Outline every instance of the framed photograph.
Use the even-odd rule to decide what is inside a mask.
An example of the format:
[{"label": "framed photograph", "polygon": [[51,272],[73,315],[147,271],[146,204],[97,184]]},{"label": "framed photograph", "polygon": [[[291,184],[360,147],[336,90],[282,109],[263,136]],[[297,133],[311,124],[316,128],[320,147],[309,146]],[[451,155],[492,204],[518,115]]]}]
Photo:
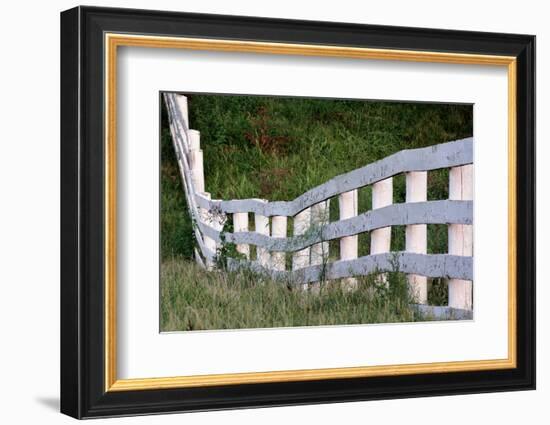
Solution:
[{"label": "framed photograph", "polygon": [[119,9],[79,7],[61,13],[61,222],[61,412],[80,418],[535,389],[535,36]]}]

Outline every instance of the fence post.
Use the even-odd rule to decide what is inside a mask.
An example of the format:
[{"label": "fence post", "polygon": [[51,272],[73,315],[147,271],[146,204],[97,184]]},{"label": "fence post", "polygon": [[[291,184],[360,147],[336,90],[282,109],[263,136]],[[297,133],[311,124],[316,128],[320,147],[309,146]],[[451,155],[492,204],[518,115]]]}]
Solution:
[{"label": "fence post", "polygon": [[188,132],[189,146],[189,150],[191,151],[196,150],[200,150],[201,149],[200,144],[200,132],[197,130],[189,129]]},{"label": "fence post", "polygon": [[[213,218],[211,212],[208,210],[203,208],[199,208],[200,218],[202,223],[207,224],[213,227]],[[203,234],[203,240],[206,247],[208,249],[216,254],[217,247],[215,240]],[[211,270],[214,265],[213,261],[207,258],[206,265],[207,269]],[[208,199],[211,199],[211,194],[207,192],[200,193]]]},{"label": "fence post", "polygon": [[189,160],[193,182],[193,186],[195,193],[205,192],[204,172],[203,163],[203,153],[200,147],[200,132],[196,130],[188,130],[189,142]]},{"label": "fence post", "polygon": [[[311,215],[311,208],[307,208],[299,213],[294,217],[293,224],[293,235],[296,236],[304,235],[308,231],[310,227]],[[298,251],[293,254],[292,263],[292,271],[297,270],[309,266],[310,262],[310,247],[305,248],[305,249]],[[302,289],[307,289],[308,285],[303,283]]]},{"label": "fence post", "polygon": [[[273,216],[271,226],[272,224],[272,237],[281,238],[287,238],[287,216]],[[286,269],[286,257],[285,252],[271,252],[271,263],[272,267],[276,270],[283,271]]]},{"label": "fence post", "polygon": [[[456,200],[473,200],[473,164],[450,168],[449,175],[449,199]],[[473,252],[473,225],[453,224],[448,225],[448,242],[449,254],[453,255],[468,256],[472,256]],[[465,309],[472,309],[473,288],[472,281],[459,279],[449,279],[448,284],[449,307]]]},{"label": "fence post", "polygon": [[174,99],[178,107],[181,114],[182,122],[183,120],[184,129],[186,132],[189,128],[188,109],[188,104],[187,97],[183,95],[175,94]]},{"label": "fence post", "polygon": [[[212,221],[210,217],[210,213],[209,210],[203,208],[199,208],[201,223],[208,224]],[[216,241],[211,238],[203,234],[203,240],[206,247],[211,251],[215,253],[216,251]],[[208,199],[211,199],[211,194],[207,192],[200,193]],[[212,262],[209,260],[207,260],[207,267],[210,268],[213,266]]]},{"label": "fence post", "polygon": [[[200,149],[200,132],[187,129],[187,133],[189,142],[189,146],[188,158],[192,182],[191,186],[194,193],[190,194],[192,198],[195,194],[202,193],[210,199],[210,194],[205,193],[203,158],[202,152]],[[201,223],[205,221],[208,214],[208,210],[198,207],[198,215],[195,219]],[[206,247],[215,252],[215,241],[203,235],[203,239]],[[211,260],[207,258],[205,263],[207,269],[211,269],[213,265]],[[179,101],[180,107],[187,107],[187,98],[184,103]],[[178,95],[175,100],[181,100]]]},{"label": "fence post", "polygon": [[[406,202],[409,203],[427,201],[427,171],[419,171],[406,173]],[[406,251],[416,253],[427,254],[427,224],[406,225]],[[427,304],[427,280],[426,276],[410,274],[408,280],[409,291],[416,303],[423,304]]]},{"label": "fence post", "polygon": [[[372,210],[393,204],[393,178],[389,178],[378,182],[372,185]],[[370,250],[371,254],[377,254],[390,252],[391,248],[391,226],[376,229],[371,232],[370,245],[371,243]],[[379,280],[382,284],[387,282],[387,274],[383,274],[379,278]]]},{"label": "fence post", "polygon": [[[255,231],[258,233],[269,236],[270,235],[269,222],[269,217],[262,215],[256,213],[254,217],[255,223]],[[258,263],[264,267],[268,267],[270,263],[270,254],[266,248],[256,247],[256,253]],[[259,200],[265,203],[267,203],[267,200]]]},{"label": "fence post", "polygon": [[[248,219],[248,213],[233,213],[233,224],[234,232],[249,232],[248,224],[249,226]],[[250,249],[248,244],[237,244],[236,247],[237,252],[242,253],[248,260],[250,257]]]},{"label": "fence post", "polygon": [[[226,214],[219,210],[211,211],[207,211],[206,223],[208,224],[216,230],[220,232],[222,231],[224,226],[227,219]],[[208,238],[213,242],[207,242],[213,244],[213,249],[217,256],[218,252],[218,249],[221,248],[221,244],[217,243],[213,240],[203,235],[206,244]],[[202,193],[209,199],[211,199],[211,194],[207,192]],[[221,201],[216,199],[212,201]]]},{"label": "fence post", "polygon": [[[339,195],[339,219],[342,220],[351,218],[357,216],[358,212],[358,190],[351,190],[353,191],[346,192]],[[340,238],[340,260],[352,260],[358,258],[358,235],[353,235]],[[357,279],[352,277],[343,279],[342,283],[344,288],[349,289],[353,289],[357,287]]]},{"label": "fence post", "polygon": [[[311,207],[311,225],[316,234],[322,235],[322,226],[328,224],[330,211],[330,199],[317,204],[316,204]],[[329,241],[324,241],[316,244],[311,247],[311,257],[310,261],[311,265],[325,265],[329,256]],[[312,283],[312,289],[316,290],[320,290],[320,282]]]}]

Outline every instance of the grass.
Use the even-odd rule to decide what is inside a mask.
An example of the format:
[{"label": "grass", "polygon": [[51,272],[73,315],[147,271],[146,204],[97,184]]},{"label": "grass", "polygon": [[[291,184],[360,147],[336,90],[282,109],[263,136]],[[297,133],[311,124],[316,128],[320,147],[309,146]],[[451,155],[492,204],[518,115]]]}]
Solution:
[{"label": "grass", "polygon": [[190,261],[182,258],[174,258],[163,263],[161,279],[161,330],[166,331],[284,327],[400,322],[424,320],[410,305],[405,276],[400,273],[387,273],[387,286],[378,284],[374,276],[363,277],[357,290],[351,291],[345,290],[336,282],[325,283],[318,293],[291,290],[287,285],[244,271],[234,273],[224,272],[206,272]]},{"label": "grass", "polygon": [[[380,159],[403,149],[418,148],[472,136],[472,107],[467,105],[373,102],[338,100],[244,96],[188,95],[190,125],[201,132],[201,144],[204,154],[205,184],[213,199],[263,198],[271,200],[290,200],[333,177]],[[284,286],[271,284],[248,286],[257,276],[248,277],[247,283],[238,284],[242,276],[222,276],[197,270],[192,261],[195,243],[167,122],[166,112],[163,107],[161,137],[161,230],[162,330],[290,326],[298,326],[312,324],[391,322],[418,319],[400,309],[398,314],[390,314],[374,300],[367,300],[361,288],[356,294],[344,294],[333,291],[316,298],[286,290]],[[428,200],[448,199],[448,170],[437,170],[428,172]],[[428,253],[447,253],[447,227],[443,225],[428,225]],[[431,304],[444,305],[447,298],[447,286],[443,279],[432,281],[429,298]],[[394,226],[392,230],[392,250],[403,250],[405,245],[405,226]],[[394,176],[394,203],[405,202],[405,177]],[[359,189],[359,213],[371,209],[371,188]],[[367,255],[370,249],[370,234],[364,233],[359,236],[359,255]],[[338,203],[336,198],[330,202],[330,221],[338,220]],[[330,255],[332,260],[339,257],[339,241],[330,241]],[[338,296],[350,306],[346,307],[337,303]],[[269,309],[264,300],[271,300],[274,309]],[[283,317],[291,311],[291,318]]]}]

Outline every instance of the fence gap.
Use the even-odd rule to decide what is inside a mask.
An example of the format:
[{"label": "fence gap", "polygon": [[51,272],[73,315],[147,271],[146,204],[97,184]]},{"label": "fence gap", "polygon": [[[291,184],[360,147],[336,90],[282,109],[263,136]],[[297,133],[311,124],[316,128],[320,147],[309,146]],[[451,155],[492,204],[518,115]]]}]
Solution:
[{"label": "fence gap", "polygon": [[330,253],[329,260],[332,261],[338,261],[340,258],[340,242],[338,239],[334,239],[329,241],[329,255]]},{"label": "fence gap", "polygon": [[369,255],[370,249],[370,233],[368,232],[365,232],[358,234],[358,256],[361,257]]},{"label": "fence gap", "polygon": [[428,280],[428,304],[433,305],[441,306],[448,305],[448,285],[444,278],[433,278]]},{"label": "fence gap", "polygon": [[[388,178],[372,185],[372,209],[378,209],[392,204],[393,200],[392,192],[393,190],[392,178]],[[371,254],[376,254],[389,252],[391,247],[391,226],[373,230],[371,233]]]},{"label": "fence gap", "polygon": [[358,195],[358,214],[366,212],[372,209],[372,186],[365,186],[357,189]]},{"label": "fence gap", "polygon": [[[339,204],[338,195],[329,199],[329,222],[331,223],[339,221]],[[329,246],[329,262],[336,261],[340,259],[340,241],[337,239],[333,239],[328,242]]]},{"label": "fence gap", "polygon": [[[450,168],[449,177],[449,199],[454,200],[473,200],[473,164]],[[449,254],[461,256],[472,256],[473,252],[473,232],[472,225],[454,224],[448,225],[448,242]],[[450,279],[448,283],[448,293],[449,307],[472,310],[472,281],[459,279]]]},{"label": "fence gap", "polygon": [[448,225],[444,224],[427,224],[427,252],[430,254],[448,254]]},{"label": "fence gap", "polygon": [[428,193],[427,200],[429,201],[434,200],[449,199],[449,169],[447,168],[440,169],[428,171],[427,183]]},{"label": "fence gap", "polygon": [[391,228],[391,235],[390,250],[391,252],[402,251],[406,251],[406,227],[408,226],[402,225],[392,225]]},{"label": "fence gap", "polygon": [[[291,252],[285,252],[285,269],[289,271],[292,271],[293,267],[293,253]],[[285,234],[292,236],[294,231],[294,217],[292,216],[287,216],[287,233]]]},{"label": "fence gap", "polygon": [[[423,202],[427,201],[427,172],[423,171],[406,173],[406,203]],[[427,254],[427,228],[426,224],[406,225],[406,251],[416,253],[423,254]],[[426,304],[428,298],[427,277],[414,274],[407,275],[409,292],[416,303],[422,304]]]},{"label": "fence gap", "polygon": [[[365,186],[358,189],[358,214],[366,213],[372,209],[372,186]],[[359,234],[358,235],[358,256],[360,257],[369,255],[370,249],[370,232],[364,232]]]},{"label": "fence gap", "polygon": [[399,174],[393,177],[392,186],[392,193],[393,203],[395,204],[407,202],[407,175],[411,173],[407,173],[403,174]]}]

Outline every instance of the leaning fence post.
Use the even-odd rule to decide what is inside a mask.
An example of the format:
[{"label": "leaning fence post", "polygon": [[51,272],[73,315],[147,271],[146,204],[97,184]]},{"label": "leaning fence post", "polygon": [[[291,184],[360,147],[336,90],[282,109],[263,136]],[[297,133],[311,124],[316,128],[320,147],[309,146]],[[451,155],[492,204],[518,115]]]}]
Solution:
[{"label": "leaning fence post", "polygon": [[[269,236],[270,232],[269,225],[269,217],[256,213],[254,217],[255,223],[255,231],[260,234]],[[258,247],[256,248],[257,262],[264,267],[268,267],[270,263],[270,253],[266,248]],[[259,200],[264,203],[267,203],[267,200]]]},{"label": "leaning fence post", "polygon": [[[339,220],[345,220],[357,216],[358,212],[358,190],[351,190],[353,191],[346,192],[339,195]],[[340,260],[352,260],[358,258],[358,235],[353,235],[340,238]],[[357,279],[352,277],[343,279],[342,284],[347,289],[353,289],[357,287]]]},{"label": "leaning fence post", "polygon": [[[247,212],[243,213],[239,212],[233,214],[233,224],[234,232],[249,232],[248,214]],[[248,260],[250,257],[250,248],[248,244],[237,244],[236,247],[237,252],[242,253]]]},{"label": "leaning fence post", "polygon": [[[294,217],[293,224],[293,235],[298,236],[306,234],[310,227],[311,215],[311,208],[307,208],[299,213]],[[308,247],[299,251],[298,251],[293,254],[292,263],[292,269],[293,271],[309,266],[310,262],[310,248]],[[302,288],[307,289],[308,285],[303,283]]]},{"label": "leaning fence post", "polygon": [[[373,184],[372,187],[372,209],[381,208],[393,204],[393,178],[390,177]],[[376,229],[371,232],[370,245],[371,243],[370,250],[371,254],[378,254],[390,252],[391,246],[391,226]],[[387,282],[386,275],[382,273],[381,282]]]},{"label": "leaning fence post", "polygon": [[175,102],[179,110],[180,114],[180,118],[182,119],[183,123],[183,128],[186,132],[189,128],[188,109],[188,104],[187,97],[183,95],[176,94],[174,97]]},{"label": "leaning fence post", "polygon": [[[409,203],[427,201],[427,171],[418,171],[406,173],[406,202]],[[427,228],[426,224],[406,225],[406,251],[416,253],[423,254],[427,254]],[[411,274],[408,277],[409,292],[417,304],[427,304],[427,280],[426,276]]]},{"label": "leaning fence post", "polygon": [[[203,155],[200,149],[200,132],[186,129],[189,143],[188,159],[191,175],[191,188],[193,192],[190,197],[193,197],[197,194],[203,194],[210,199],[210,194],[205,194],[204,172],[203,165]],[[203,234],[203,240],[208,250],[215,252],[215,242]],[[196,220],[204,223],[208,214],[208,210],[198,207],[198,216]],[[185,109],[180,112],[185,115],[187,110],[186,107],[187,101],[185,98],[185,102],[180,102],[180,107],[185,106]],[[211,259],[207,258],[206,261],[206,266],[209,270],[213,265]],[[176,95],[176,100],[180,100]],[[188,117],[182,117],[183,120]]]},{"label": "leaning fence post", "polygon": [[[473,200],[473,164],[450,168],[449,175],[449,199],[454,200]],[[449,254],[453,255],[468,256],[472,256],[473,252],[473,229],[472,225],[458,224],[450,224],[448,227],[448,242]],[[472,310],[472,281],[459,279],[450,279],[448,283],[449,308],[450,307]]]},{"label": "leaning fence post", "polygon": [[[287,216],[273,216],[271,225],[272,227],[272,237],[277,238],[287,238]],[[280,271],[284,271],[286,268],[286,257],[285,252],[271,252],[271,264],[273,269]]]}]

